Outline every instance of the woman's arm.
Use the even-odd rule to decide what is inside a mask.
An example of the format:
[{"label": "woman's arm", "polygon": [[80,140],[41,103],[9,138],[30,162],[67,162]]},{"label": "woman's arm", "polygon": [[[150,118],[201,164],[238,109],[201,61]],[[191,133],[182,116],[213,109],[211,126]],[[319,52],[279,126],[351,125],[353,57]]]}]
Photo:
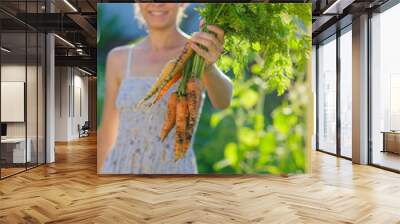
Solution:
[{"label": "woman's arm", "polygon": [[226,76],[217,66],[213,64],[207,69],[203,76],[203,82],[207,90],[208,95],[213,106],[214,107],[220,109],[224,109],[230,106],[232,95],[233,87],[232,82],[229,77]]},{"label": "woman's arm", "polygon": [[97,163],[98,173],[100,173],[103,166],[105,160],[115,141],[117,134],[119,123],[119,114],[116,108],[115,103],[116,98],[119,88],[120,82],[121,62],[121,56],[123,56],[123,52],[117,48],[111,51],[107,57],[105,79],[105,98],[103,114],[101,126],[98,132],[98,144]]},{"label": "woman's arm", "polygon": [[[224,35],[224,31],[216,26],[208,25],[207,27],[209,31],[213,32],[214,34],[203,32],[199,32],[194,34],[190,40],[192,43],[191,45],[194,51],[202,57],[203,57],[207,65],[206,70],[203,76],[203,82],[207,90],[210,99],[212,104],[215,108],[222,109],[229,107],[232,98],[233,86],[231,80],[214,64],[218,59],[223,51]],[[204,46],[207,50],[204,49],[198,46],[198,44]]]}]

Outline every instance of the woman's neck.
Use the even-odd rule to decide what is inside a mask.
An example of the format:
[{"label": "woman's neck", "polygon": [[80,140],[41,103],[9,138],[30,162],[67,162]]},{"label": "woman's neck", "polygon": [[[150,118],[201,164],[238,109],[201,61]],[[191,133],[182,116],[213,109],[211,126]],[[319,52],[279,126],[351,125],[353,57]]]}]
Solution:
[{"label": "woman's neck", "polygon": [[185,39],[178,29],[178,28],[174,26],[174,27],[168,29],[164,29],[160,30],[156,29],[149,30],[148,41],[148,42],[150,46],[153,50],[162,50],[174,48],[181,45],[182,41],[186,40]]}]

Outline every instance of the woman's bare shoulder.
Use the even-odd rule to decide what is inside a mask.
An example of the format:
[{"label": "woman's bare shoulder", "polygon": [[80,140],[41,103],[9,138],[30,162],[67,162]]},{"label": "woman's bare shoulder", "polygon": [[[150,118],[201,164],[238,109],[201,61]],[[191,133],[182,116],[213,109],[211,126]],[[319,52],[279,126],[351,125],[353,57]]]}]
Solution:
[{"label": "woman's bare shoulder", "polygon": [[114,48],[110,50],[107,56],[107,63],[106,67],[107,67],[109,71],[114,71],[106,75],[113,78],[122,79],[123,77],[123,72],[124,72],[123,68],[125,68],[127,63],[129,50],[132,48],[132,45],[126,45],[122,46],[119,46]]},{"label": "woman's bare shoulder", "polygon": [[144,39],[139,41],[134,44],[130,44],[116,47],[110,50],[110,51],[108,54],[109,61],[110,60],[114,60],[120,63],[126,62],[126,60],[130,51],[136,52],[137,51],[145,50],[146,48],[144,41]]},{"label": "woman's bare shoulder", "polygon": [[112,49],[110,51],[108,54],[108,59],[111,60],[115,59],[117,61],[122,61],[120,60],[126,58],[130,49],[136,46],[129,45],[125,45],[123,46],[119,46]]}]

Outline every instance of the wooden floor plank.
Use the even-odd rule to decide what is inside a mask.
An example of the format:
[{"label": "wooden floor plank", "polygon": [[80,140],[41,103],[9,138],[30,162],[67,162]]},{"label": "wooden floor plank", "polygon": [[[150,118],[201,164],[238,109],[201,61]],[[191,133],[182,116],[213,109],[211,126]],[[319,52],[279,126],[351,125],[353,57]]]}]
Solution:
[{"label": "wooden floor plank", "polygon": [[369,166],[355,165],[348,161],[318,152],[312,152],[312,173],[285,177],[265,175],[237,176],[221,177],[189,176],[185,177],[179,176],[168,177],[100,176],[96,175],[96,140],[94,136],[65,144],[56,144],[56,163],[42,166],[0,181],[0,223],[400,223],[400,175]]}]

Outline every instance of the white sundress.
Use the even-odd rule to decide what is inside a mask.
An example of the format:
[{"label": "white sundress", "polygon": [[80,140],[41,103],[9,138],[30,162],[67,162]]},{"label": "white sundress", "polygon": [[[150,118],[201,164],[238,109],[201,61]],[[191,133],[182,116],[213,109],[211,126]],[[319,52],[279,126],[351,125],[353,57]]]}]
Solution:
[{"label": "white sundress", "polygon": [[[144,110],[135,108],[136,103],[143,98],[157,78],[149,76],[132,76],[130,68],[132,53],[132,47],[130,47],[128,55],[128,62],[125,77],[121,83],[116,101],[116,105],[120,118],[118,132],[116,140],[104,163],[101,174],[197,174],[197,166],[193,146],[194,139],[192,140],[189,149],[184,158],[175,162],[174,160],[175,128],[171,130],[167,138],[161,143],[159,136],[167,110],[167,102],[170,94],[176,90],[179,82],[172,87],[162,99],[145,112]],[[203,92],[201,105],[200,112],[204,101],[204,94]],[[197,127],[196,123],[195,132]]]}]

